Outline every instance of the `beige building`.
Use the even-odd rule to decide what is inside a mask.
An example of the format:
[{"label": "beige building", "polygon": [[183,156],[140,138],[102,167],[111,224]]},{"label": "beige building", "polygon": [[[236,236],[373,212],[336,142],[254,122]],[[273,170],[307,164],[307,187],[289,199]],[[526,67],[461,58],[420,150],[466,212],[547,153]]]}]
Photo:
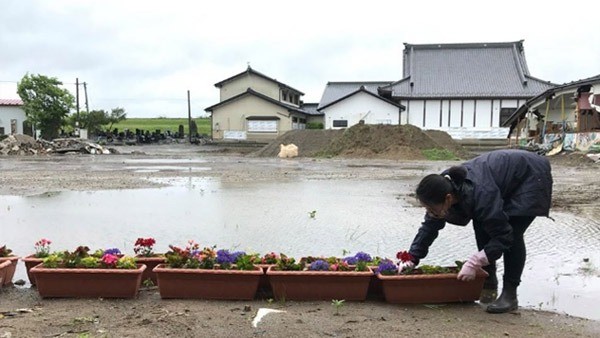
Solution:
[{"label": "beige building", "polygon": [[220,102],[204,110],[211,113],[212,138],[216,140],[232,140],[269,141],[291,130],[306,128],[307,123],[323,123],[323,114],[316,110],[316,104],[304,104],[301,99],[304,93],[252,69],[248,66],[247,70],[215,84],[220,90]]}]

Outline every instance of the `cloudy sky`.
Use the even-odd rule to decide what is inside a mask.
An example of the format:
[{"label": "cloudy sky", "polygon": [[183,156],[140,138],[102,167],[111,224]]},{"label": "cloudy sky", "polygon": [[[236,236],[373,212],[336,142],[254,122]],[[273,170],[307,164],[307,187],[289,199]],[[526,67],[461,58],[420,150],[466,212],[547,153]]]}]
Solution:
[{"label": "cloudy sky", "polygon": [[187,90],[191,91],[193,117],[203,115],[205,108],[218,102],[219,96],[215,83],[241,72],[250,64],[254,69],[304,92],[304,102],[318,102],[328,81],[358,81],[399,80],[402,76],[402,44],[524,41],[526,57],[531,74],[544,80],[563,83],[600,74],[600,31],[589,24],[590,20],[597,20],[600,9],[600,1],[585,0],[559,5],[545,4],[521,0],[487,1],[357,1],[353,0],[255,1],[111,1],[55,0],[51,1],[1,0],[0,8],[0,98],[16,98],[16,84],[27,72],[54,77],[65,83],[65,88],[75,93],[75,78],[87,83],[90,109],[125,108],[129,117],[187,117]]}]

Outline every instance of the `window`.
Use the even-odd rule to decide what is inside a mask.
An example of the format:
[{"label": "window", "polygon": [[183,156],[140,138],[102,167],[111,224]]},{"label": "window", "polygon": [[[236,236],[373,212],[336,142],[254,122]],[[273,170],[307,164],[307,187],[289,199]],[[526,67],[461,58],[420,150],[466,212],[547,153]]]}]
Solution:
[{"label": "window", "polygon": [[347,127],[348,125],[348,121],[346,120],[333,120],[333,127]]},{"label": "window", "polygon": [[501,108],[500,111],[500,126],[503,125],[506,120],[515,112],[517,108]]},{"label": "window", "polygon": [[247,123],[247,132],[262,133],[268,133],[277,132],[277,120],[248,120]]}]

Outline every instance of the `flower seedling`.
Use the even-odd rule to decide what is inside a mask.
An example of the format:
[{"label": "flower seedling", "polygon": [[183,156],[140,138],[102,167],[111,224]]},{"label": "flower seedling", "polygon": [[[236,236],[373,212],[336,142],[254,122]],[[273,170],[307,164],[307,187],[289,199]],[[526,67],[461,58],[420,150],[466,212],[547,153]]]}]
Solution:
[{"label": "flower seedling", "polygon": [[156,243],[155,239],[151,238],[138,238],[135,243],[134,250],[135,254],[139,256],[150,257],[155,255],[153,249],[154,244]]},{"label": "flower seedling", "polygon": [[345,300],[334,300],[336,299],[332,300],[332,306],[334,307],[335,311],[334,315],[339,315],[339,311],[341,307],[343,307]]},{"label": "flower seedling", "polygon": [[9,257],[11,255],[12,251],[10,248],[9,250],[5,244],[4,246],[0,247],[0,257]]},{"label": "flower seedling", "polygon": [[50,252],[50,247],[51,241],[44,238],[38,241],[34,244],[35,252],[34,257],[39,258],[43,258],[48,257],[48,256]]}]

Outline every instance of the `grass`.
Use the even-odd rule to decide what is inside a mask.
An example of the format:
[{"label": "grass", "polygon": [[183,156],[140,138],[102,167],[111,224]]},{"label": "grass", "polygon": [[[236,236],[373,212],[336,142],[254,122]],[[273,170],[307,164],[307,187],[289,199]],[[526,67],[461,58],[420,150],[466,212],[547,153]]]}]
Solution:
[{"label": "grass", "polygon": [[[188,120],[187,118],[127,118],[127,119],[117,124],[113,125],[112,129],[116,128],[120,131],[127,129],[134,132],[136,129],[147,130],[151,132],[160,129],[162,133],[168,130],[176,133],[179,129],[179,125],[183,125],[185,134],[188,134],[189,129]],[[210,134],[210,118],[196,118],[192,120],[195,121],[198,128],[198,134]]]},{"label": "grass", "polygon": [[426,149],[422,150],[422,154],[426,157],[427,160],[436,160],[434,161],[443,160],[458,160],[459,158],[452,152],[446,149],[432,148],[434,149]]}]

